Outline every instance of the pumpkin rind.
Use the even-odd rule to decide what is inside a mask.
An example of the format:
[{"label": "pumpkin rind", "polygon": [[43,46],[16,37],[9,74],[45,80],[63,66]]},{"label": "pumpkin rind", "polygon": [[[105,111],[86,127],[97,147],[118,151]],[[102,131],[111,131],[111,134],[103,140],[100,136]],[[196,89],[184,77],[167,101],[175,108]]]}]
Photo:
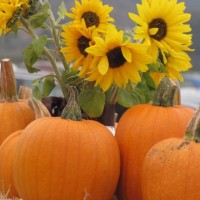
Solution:
[{"label": "pumpkin rind", "polygon": [[30,107],[28,105],[27,100],[24,100],[20,101],[20,100],[17,102],[8,102],[0,103],[0,145],[5,139],[5,138],[15,131],[23,129],[31,122],[35,119],[34,113]]},{"label": "pumpkin rind", "polygon": [[200,176],[200,170],[199,172],[200,162],[199,158],[200,156],[200,144],[191,141],[187,141],[181,138],[171,138],[162,141],[153,146],[149,151],[144,160],[144,164],[142,176],[142,182],[143,200],[170,200],[168,199],[177,200],[181,200],[185,199],[190,200],[200,200],[200,189],[199,191],[200,183],[199,184]]},{"label": "pumpkin rind", "polygon": [[15,150],[19,137],[22,131],[23,130],[18,130],[7,137],[1,145],[0,148],[0,189],[1,193],[6,194],[7,194],[6,197],[11,198],[15,197],[19,197],[19,196],[15,188],[12,173],[12,163]]},{"label": "pumpkin rind", "polygon": [[119,175],[119,167],[120,163],[119,158],[119,150],[115,139],[106,127],[97,122],[90,120],[75,121],[58,118],[48,117],[46,118],[37,119],[25,128],[18,144],[16,151],[13,169],[15,185],[22,199],[29,200],[52,200],[56,199],[63,200],[69,199],[78,200],[86,198],[87,195],[89,195],[88,199],[103,200],[111,200],[115,191]]},{"label": "pumpkin rind", "polygon": [[0,93],[0,146],[7,136],[8,136],[15,131],[23,129],[32,121],[35,119],[34,113],[31,109],[27,104],[27,100],[19,100],[17,96],[16,87],[16,80],[14,74],[13,67],[11,61],[8,59],[2,59],[1,64],[0,85],[1,90]]},{"label": "pumpkin rind", "polygon": [[191,109],[180,105],[175,105],[174,98],[175,95],[178,95],[178,88],[177,84],[169,78],[165,77],[161,81],[159,85],[154,94],[152,102],[148,104],[141,104],[134,106],[126,111],[120,120],[117,127],[116,132],[116,137],[119,147],[120,151],[121,165],[121,171],[119,183],[117,192],[119,200],[142,200],[141,183],[141,175],[143,160],[146,154],[151,147],[158,142],[166,138],[183,136],[187,125],[195,111]]},{"label": "pumpkin rind", "polygon": [[153,146],[148,152],[144,159],[143,165],[142,176],[142,192],[144,200],[169,200],[167,199],[181,200],[185,199],[192,200],[200,200],[199,182],[200,176],[199,166],[200,168],[200,159],[199,161],[200,153],[200,128],[200,106],[194,114],[187,126],[185,132],[184,137],[180,138],[171,138],[161,141]]}]

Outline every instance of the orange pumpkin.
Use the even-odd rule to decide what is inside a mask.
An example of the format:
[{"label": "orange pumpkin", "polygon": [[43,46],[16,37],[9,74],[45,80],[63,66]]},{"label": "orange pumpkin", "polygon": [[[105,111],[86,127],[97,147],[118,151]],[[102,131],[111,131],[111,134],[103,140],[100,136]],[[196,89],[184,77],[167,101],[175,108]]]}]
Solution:
[{"label": "orange pumpkin", "polygon": [[3,59],[1,62],[1,70],[0,85],[1,89],[0,96],[0,145],[5,139],[5,138],[15,131],[18,130],[24,129],[30,122],[34,120],[34,113],[28,105],[26,100],[18,100],[16,93],[16,81],[14,75],[12,64],[9,59]]},{"label": "orange pumpkin", "polygon": [[0,190],[3,194],[7,194],[6,196],[9,198],[18,197],[20,197],[19,196],[15,188],[12,173],[12,166],[13,158],[18,140],[22,130],[18,130],[7,137],[4,141],[0,147],[0,187],[1,185]]},{"label": "orange pumpkin", "polygon": [[[7,195],[5,196],[9,198],[15,197],[19,197],[19,196],[14,185],[13,175],[12,171],[13,165],[13,159],[18,140],[19,140],[22,130],[19,130],[9,135],[3,142],[0,147],[0,192]],[[33,109],[36,118],[50,116],[50,114],[44,105],[38,100],[34,98],[29,98],[28,101],[28,105]],[[23,95],[25,95],[26,91],[25,92],[24,90]]]},{"label": "orange pumpkin", "polygon": [[21,198],[27,200],[47,200],[52,199],[67,200],[65,199],[74,200],[88,199],[103,200],[111,200],[116,188],[118,182],[120,161],[119,158],[119,151],[117,143],[111,132],[103,125],[98,122],[91,120],[80,120],[81,113],[79,109],[74,109],[71,105],[67,105],[63,112],[62,117],[50,117],[37,119],[26,127],[23,131],[17,146],[13,167],[13,173],[15,185]]},{"label": "orange pumpkin", "polygon": [[144,157],[149,149],[156,143],[163,139],[175,136],[182,136],[189,121],[194,112],[192,109],[179,105],[173,106],[173,97],[174,91],[176,87],[169,79],[163,79],[163,80],[158,88],[154,98],[154,101],[150,104],[142,104],[134,106],[126,111],[118,123],[116,131],[116,138],[119,146],[121,159],[121,173],[117,192],[119,200],[142,200],[141,187],[141,173],[142,165]]},{"label": "orange pumpkin", "polygon": [[181,200],[185,199],[190,200],[199,200],[200,198],[199,184],[200,176],[200,143],[200,132],[199,128],[200,124],[200,108],[189,124],[184,138],[171,138],[163,140],[156,144],[150,149],[145,157],[143,165],[142,178],[142,191],[144,200]]}]

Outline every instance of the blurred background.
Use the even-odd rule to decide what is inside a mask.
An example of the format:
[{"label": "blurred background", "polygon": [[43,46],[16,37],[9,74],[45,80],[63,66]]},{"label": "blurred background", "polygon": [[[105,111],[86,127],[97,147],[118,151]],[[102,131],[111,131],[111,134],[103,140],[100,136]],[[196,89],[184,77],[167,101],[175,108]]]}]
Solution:
[{"label": "blurred background", "polygon": [[[192,17],[190,23],[192,29],[193,39],[193,43],[192,47],[196,50],[188,54],[191,56],[193,68],[187,72],[182,74],[185,80],[183,84],[181,84],[181,91],[182,103],[196,108],[200,102],[200,47],[200,0],[185,0],[186,8],[186,12],[191,13]],[[22,84],[23,83],[31,85],[31,81],[36,78],[43,74],[37,73],[38,74],[27,75],[26,70],[23,64],[23,56],[22,52],[24,48],[28,47],[30,40],[29,36],[19,31],[16,37],[13,33],[6,36],[0,38],[0,59],[6,58],[10,58],[15,65],[16,75],[18,79],[18,83]],[[103,4],[104,3],[114,7],[114,9],[110,15],[114,18],[117,26],[122,29],[131,29],[135,26],[128,16],[128,12],[136,12],[136,3],[140,3],[141,0],[103,0]],[[58,7],[62,1],[60,0],[49,0],[50,3],[55,14],[56,15]],[[74,6],[74,0],[64,0],[68,11]],[[47,67],[47,63],[43,62],[43,65],[48,74],[50,69]]]}]

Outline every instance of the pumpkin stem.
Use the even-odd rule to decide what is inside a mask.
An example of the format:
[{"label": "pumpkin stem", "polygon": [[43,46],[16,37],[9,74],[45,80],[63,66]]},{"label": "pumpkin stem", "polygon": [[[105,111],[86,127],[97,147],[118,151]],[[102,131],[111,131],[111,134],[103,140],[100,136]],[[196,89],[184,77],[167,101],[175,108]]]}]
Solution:
[{"label": "pumpkin stem", "polygon": [[186,129],[184,137],[185,140],[193,141],[199,143],[200,143],[200,106],[195,112],[195,113],[189,123]]},{"label": "pumpkin stem", "polygon": [[12,64],[10,60],[6,58],[1,60],[1,70],[0,85],[1,89],[0,96],[0,102],[16,102],[18,101],[16,89],[16,81]]},{"label": "pumpkin stem", "polygon": [[28,99],[28,104],[34,112],[35,114],[35,118],[38,119],[36,118],[47,117],[51,117],[51,114],[50,113],[44,104],[39,100],[33,97]]},{"label": "pumpkin stem", "polygon": [[173,104],[176,105],[181,105],[181,97],[180,84],[178,80],[175,80],[175,84],[177,85],[177,88],[174,95],[174,100]]},{"label": "pumpkin stem", "polygon": [[27,99],[32,97],[32,89],[28,87],[24,86],[21,85],[19,89],[18,96],[19,99]]},{"label": "pumpkin stem", "polygon": [[173,107],[174,105],[174,97],[176,93],[178,87],[175,83],[175,82],[170,79],[166,77],[164,77],[161,81],[157,89],[156,90],[153,98],[152,105],[156,106],[169,107]]},{"label": "pumpkin stem", "polygon": [[61,118],[65,119],[69,119],[77,121],[81,121],[82,120],[82,116],[80,107],[78,101],[78,92],[76,87],[74,86],[68,86],[68,90],[69,96],[68,94],[69,98],[67,104],[64,108],[61,115]]}]

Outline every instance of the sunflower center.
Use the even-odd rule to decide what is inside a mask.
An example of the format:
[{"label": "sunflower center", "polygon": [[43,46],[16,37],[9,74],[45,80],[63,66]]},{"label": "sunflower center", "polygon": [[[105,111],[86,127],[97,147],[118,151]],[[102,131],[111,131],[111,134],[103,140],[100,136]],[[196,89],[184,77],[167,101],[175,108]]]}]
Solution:
[{"label": "sunflower center", "polygon": [[123,55],[120,47],[117,47],[111,50],[107,53],[108,63],[109,61],[109,67],[112,68],[117,68],[123,65],[126,61],[126,60]]},{"label": "sunflower center", "polygon": [[158,18],[153,20],[152,20],[149,25],[149,29],[154,28],[158,28],[158,30],[156,34],[152,35],[150,35],[152,38],[159,41],[163,39],[167,34],[167,25],[165,21],[162,19]]},{"label": "sunflower center", "polygon": [[97,27],[98,26],[100,22],[99,18],[96,13],[89,11],[84,13],[83,14],[81,17],[82,18],[85,20],[86,26],[87,28],[93,26]]},{"label": "sunflower center", "polygon": [[78,40],[78,45],[77,45],[80,52],[82,54],[86,57],[88,53],[85,51],[86,48],[90,46],[89,43],[90,41],[91,40],[83,36],[81,36]]}]

